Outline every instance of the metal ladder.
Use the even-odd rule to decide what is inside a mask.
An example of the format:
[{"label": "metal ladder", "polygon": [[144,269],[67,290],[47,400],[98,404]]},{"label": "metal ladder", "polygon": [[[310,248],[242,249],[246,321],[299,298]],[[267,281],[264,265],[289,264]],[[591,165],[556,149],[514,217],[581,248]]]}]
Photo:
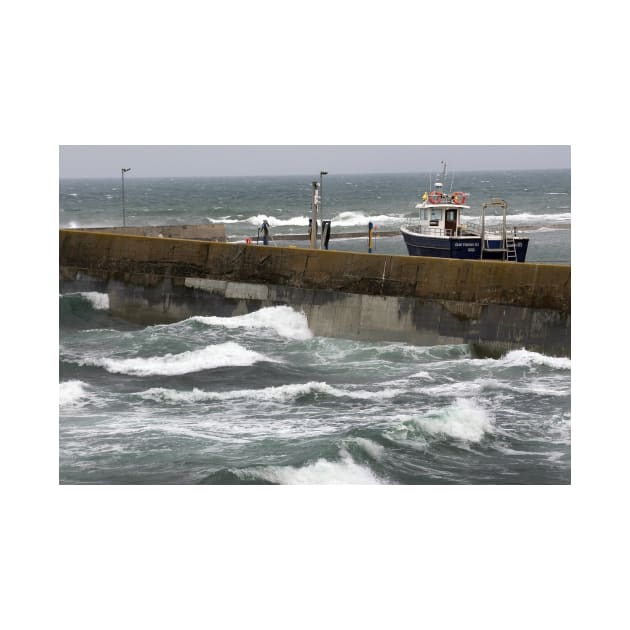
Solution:
[{"label": "metal ladder", "polygon": [[517,262],[517,257],[515,239],[515,231],[513,227],[511,230],[507,230],[505,234],[505,253],[507,262]]}]

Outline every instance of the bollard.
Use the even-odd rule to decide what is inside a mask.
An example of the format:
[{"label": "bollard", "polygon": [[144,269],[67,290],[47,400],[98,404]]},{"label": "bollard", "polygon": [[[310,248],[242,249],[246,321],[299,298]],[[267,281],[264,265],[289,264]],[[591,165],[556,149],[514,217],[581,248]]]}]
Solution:
[{"label": "bollard", "polygon": [[373,231],[373,223],[369,221],[368,228],[368,253],[372,253],[372,249]]},{"label": "bollard", "polygon": [[331,221],[329,220],[322,220],[322,230],[321,237],[322,249],[328,250],[329,248]]}]

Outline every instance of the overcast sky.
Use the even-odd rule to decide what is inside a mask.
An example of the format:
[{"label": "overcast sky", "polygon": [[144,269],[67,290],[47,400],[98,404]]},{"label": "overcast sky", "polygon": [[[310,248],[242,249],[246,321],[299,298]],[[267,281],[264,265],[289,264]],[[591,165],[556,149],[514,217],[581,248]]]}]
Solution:
[{"label": "overcast sky", "polygon": [[445,159],[451,172],[477,170],[570,168],[570,147],[565,145],[543,145],[485,146],[476,145],[416,146],[262,146],[233,145],[229,146],[164,146],[60,145],[60,178],[103,177],[117,177],[122,167],[131,168],[136,177],[187,176],[289,175],[316,175],[323,169],[331,174],[376,173],[409,173],[439,170],[441,161]]}]

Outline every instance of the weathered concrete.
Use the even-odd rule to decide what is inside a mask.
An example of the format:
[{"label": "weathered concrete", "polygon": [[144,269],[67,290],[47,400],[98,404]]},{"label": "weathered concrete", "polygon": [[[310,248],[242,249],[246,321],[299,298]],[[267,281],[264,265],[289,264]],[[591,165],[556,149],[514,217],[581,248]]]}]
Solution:
[{"label": "weathered concrete", "polygon": [[164,238],[177,238],[203,240],[222,242],[226,242],[225,226],[222,224],[195,225],[189,224],[187,225],[149,226],[117,226],[94,228],[81,228],[82,231],[131,235]]},{"label": "weathered concrete", "polygon": [[109,293],[111,310],[118,315],[144,323],[173,322],[199,313],[226,316],[246,313],[269,305],[287,304],[304,311],[314,334],[361,339],[401,340],[417,344],[468,343],[482,352],[498,353],[522,347],[558,356],[570,356],[570,266],[559,265],[456,260],[203,242],[195,240],[143,237],[68,230],[60,230],[60,268],[61,290],[97,290]]}]

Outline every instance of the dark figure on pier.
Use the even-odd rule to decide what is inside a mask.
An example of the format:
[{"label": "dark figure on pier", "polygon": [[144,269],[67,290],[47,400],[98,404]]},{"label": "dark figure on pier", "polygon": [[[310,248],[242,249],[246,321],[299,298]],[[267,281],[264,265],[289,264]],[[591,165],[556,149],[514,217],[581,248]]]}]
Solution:
[{"label": "dark figure on pier", "polygon": [[263,220],[260,230],[262,231],[263,239],[263,244],[268,246],[269,242],[269,225],[267,221],[268,220]]}]

